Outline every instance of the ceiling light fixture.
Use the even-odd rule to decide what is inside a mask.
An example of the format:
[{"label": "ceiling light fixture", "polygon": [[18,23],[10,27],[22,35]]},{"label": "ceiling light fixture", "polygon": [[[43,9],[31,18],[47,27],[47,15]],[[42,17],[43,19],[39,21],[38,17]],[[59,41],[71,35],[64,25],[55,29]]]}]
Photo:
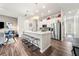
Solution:
[{"label": "ceiling light fixture", "polygon": [[52,11],[48,10],[48,14],[49,13]]},{"label": "ceiling light fixture", "polygon": [[68,11],[69,14],[71,14],[71,11]]},{"label": "ceiling light fixture", "polygon": [[42,6],[42,8],[46,8],[46,6]]}]

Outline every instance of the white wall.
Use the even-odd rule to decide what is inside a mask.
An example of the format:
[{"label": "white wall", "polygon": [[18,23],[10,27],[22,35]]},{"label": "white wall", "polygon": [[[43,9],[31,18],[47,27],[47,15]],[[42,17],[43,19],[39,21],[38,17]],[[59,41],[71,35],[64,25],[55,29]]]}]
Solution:
[{"label": "white wall", "polygon": [[79,16],[77,17],[75,17],[74,20],[74,34],[76,38],[79,38]]},{"label": "white wall", "polygon": [[18,19],[18,31],[20,38],[23,33],[24,29],[24,21],[27,19],[25,17],[19,16]]},{"label": "white wall", "polygon": [[30,30],[29,27],[29,20],[25,20],[24,25],[24,31],[29,31]]},{"label": "white wall", "polygon": [[15,30],[17,27],[17,19],[12,17],[0,15],[0,22],[6,22],[4,23],[9,22],[14,26]]},{"label": "white wall", "polygon": [[[36,22],[38,23],[38,21],[37,20],[31,20],[29,19],[29,20],[25,20],[25,22],[24,23],[26,23],[24,24],[25,27],[24,27],[25,28],[25,31],[37,31],[37,29],[36,29]],[[37,26],[37,27],[39,27]],[[38,24],[37,24],[38,25]]]},{"label": "white wall", "polygon": [[[79,16],[78,15],[68,16],[65,15],[66,17],[62,19],[66,21],[63,21],[64,23],[65,24],[61,27],[65,28],[63,30],[64,35],[63,33],[63,39],[66,39],[67,35],[71,35],[75,38],[79,38]],[[78,17],[77,18],[77,16],[78,16]]]}]

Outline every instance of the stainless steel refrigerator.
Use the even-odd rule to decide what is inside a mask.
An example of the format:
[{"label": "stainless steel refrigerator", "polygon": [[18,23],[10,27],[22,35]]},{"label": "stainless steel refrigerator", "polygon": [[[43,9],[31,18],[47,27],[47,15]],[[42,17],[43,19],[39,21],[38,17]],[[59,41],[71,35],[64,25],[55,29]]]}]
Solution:
[{"label": "stainless steel refrigerator", "polygon": [[53,24],[53,32],[52,30],[53,34],[52,32],[52,38],[57,40],[61,40],[61,22],[57,21],[54,23]]}]

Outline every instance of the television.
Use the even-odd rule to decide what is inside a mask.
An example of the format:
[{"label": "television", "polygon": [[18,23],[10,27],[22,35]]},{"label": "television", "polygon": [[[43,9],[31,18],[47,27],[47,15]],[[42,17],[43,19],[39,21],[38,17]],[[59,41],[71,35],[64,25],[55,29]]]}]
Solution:
[{"label": "television", "polygon": [[4,27],[4,22],[0,22],[0,29],[3,29]]}]

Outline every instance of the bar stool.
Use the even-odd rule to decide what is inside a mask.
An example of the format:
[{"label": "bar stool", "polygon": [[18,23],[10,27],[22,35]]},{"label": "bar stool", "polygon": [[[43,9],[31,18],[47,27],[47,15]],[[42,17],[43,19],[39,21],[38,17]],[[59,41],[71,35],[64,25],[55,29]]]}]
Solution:
[{"label": "bar stool", "polygon": [[30,47],[32,50],[33,51],[37,51],[35,50],[39,49],[39,42],[40,40],[39,39],[26,34],[22,34],[24,35],[24,41],[23,39],[24,44],[27,44],[29,49]]},{"label": "bar stool", "polygon": [[24,44],[28,44],[29,43],[28,39],[29,39],[24,33],[22,36],[22,41]]},{"label": "bar stool", "polygon": [[24,33],[25,34],[23,34],[25,38],[23,40],[24,44],[27,44],[28,46],[28,48],[32,46],[33,45],[32,42],[32,38],[31,40],[32,37]]},{"label": "bar stool", "polygon": [[37,38],[33,37],[33,39],[32,44],[33,44],[31,48],[33,52],[37,50],[38,48],[39,50],[39,41],[41,41]]},{"label": "bar stool", "polygon": [[29,48],[33,46],[33,42],[34,40],[32,36],[28,36],[29,38],[29,42],[28,46]]}]

